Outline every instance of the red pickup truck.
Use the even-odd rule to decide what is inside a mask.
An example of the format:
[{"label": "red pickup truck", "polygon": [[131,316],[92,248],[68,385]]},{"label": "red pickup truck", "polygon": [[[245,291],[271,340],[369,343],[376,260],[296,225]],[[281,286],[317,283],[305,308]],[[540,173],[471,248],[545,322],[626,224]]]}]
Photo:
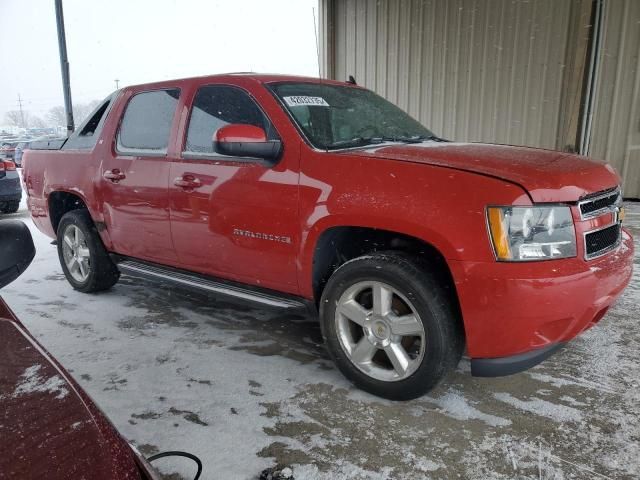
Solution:
[{"label": "red pickup truck", "polygon": [[66,279],[80,292],[93,292],[113,286],[122,272],[150,277],[277,308],[317,307],[328,351],[343,374],[364,390],[389,398],[407,400],[430,390],[459,360],[466,347],[473,376],[508,375],[537,364],[581,332],[598,322],[630,281],[633,262],[633,241],[622,225],[624,213],[618,175],[610,166],[566,153],[533,148],[444,141],[392,104],[370,91],[352,84],[291,76],[230,74],[155,83],[124,88],[111,95],[68,140],[54,144],[35,146],[24,155],[24,176],[32,218],[42,231],[55,239]]}]

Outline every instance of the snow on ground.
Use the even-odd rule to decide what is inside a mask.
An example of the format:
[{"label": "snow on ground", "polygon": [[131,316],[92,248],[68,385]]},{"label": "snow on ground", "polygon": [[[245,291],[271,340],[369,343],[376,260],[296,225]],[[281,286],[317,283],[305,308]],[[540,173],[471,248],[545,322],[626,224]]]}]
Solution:
[{"label": "snow on ground", "polygon": [[[34,228],[24,207],[13,217],[23,219],[32,229],[38,252],[33,264],[21,278],[1,292],[4,298],[38,340],[73,374],[126,438],[147,455],[169,449],[188,450],[204,460],[204,478],[254,479],[262,469],[276,465],[292,465],[296,479],[439,479],[443,478],[630,479],[640,477],[640,269],[637,260],[632,286],[599,325],[572,342],[569,347],[529,372],[506,378],[472,379],[466,362],[429,396],[410,402],[396,403],[376,398],[351,387],[333,367],[323,349],[316,319],[298,314],[269,312],[126,277],[111,291],[89,296],[71,290],[59,267],[55,246]],[[176,472],[189,479],[193,467],[187,462],[167,460],[160,465],[165,473]],[[640,204],[629,205],[628,223],[640,239]]]}]

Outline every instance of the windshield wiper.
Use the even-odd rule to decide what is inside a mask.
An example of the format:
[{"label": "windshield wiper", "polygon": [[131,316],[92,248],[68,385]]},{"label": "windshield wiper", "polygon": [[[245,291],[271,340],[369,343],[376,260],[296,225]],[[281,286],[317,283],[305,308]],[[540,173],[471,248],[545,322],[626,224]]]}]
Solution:
[{"label": "windshield wiper", "polygon": [[356,137],[354,138],[335,142],[326,146],[327,149],[335,149],[355,147],[362,147],[372,145],[376,145],[384,142],[385,140],[381,137]]},{"label": "windshield wiper", "polygon": [[384,136],[380,138],[385,141],[397,142],[408,143],[420,143],[425,140],[429,140],[429,137],[423,135],[407,136],[397,135],[399,136]]},{"label": "windshield wiper", "polygon": [[442,137],[438,137],[438,136],[432,134],[431,136],[425,137],[425,140],[430,141],[444,143],[449,143],[452,141]]},{"label": "windshield wiper", "polygon": [[384,136],[368,137],[357,137],[347,140],[338,141],[331,144],[325,148],[330,149],[351,148],[358,147],[364,147],[374,145],[378,145],[385,142],[418,143],[422,143],[424,141],[444,141],[434,135],[423,135],[405,136],[401,135],[395,136]]}]

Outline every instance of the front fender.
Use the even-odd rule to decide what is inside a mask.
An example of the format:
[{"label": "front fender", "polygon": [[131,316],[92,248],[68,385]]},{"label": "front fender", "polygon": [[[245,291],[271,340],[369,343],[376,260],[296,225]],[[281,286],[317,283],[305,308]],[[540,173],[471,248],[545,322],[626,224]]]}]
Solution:
[{"label": "front fender", "polygon": [[330,228],[344,226],[374,228],[413,237],[436,248],[447,261],[456,260],[493,261],[494,257],[487,232],[485,209],[487,205],[530,205],[531,201],[526,192],[519,186],[504,180],[463,171],[399,161],[315,152],[303,156],[302,171],[300,178],[300,203],[301,239],[299,254],[300,289],[303,296],[312,297],[312,280],[315,249],[321,234]]}]

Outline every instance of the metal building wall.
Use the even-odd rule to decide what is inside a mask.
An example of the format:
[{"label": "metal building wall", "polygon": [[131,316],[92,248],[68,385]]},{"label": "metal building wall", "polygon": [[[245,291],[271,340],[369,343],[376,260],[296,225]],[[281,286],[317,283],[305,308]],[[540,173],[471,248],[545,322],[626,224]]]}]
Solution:
[{"label": "metal building wall", "polygon": [[331,21],[324,20],[323,49],[331,48],[330,53],[323,57],[326,75],[338,79],[346,79],[351,73],[360,84],[371,88],[406,110],[439,135],[456,140],[496,142],[554,148],[575,147],[574,135],[563,131],[565,124],[575,132],[575,123],[563,118],[562,104],[568,109],[575,92],[563,88],[566,76],[572,73],[566,64],[576,58],[576,42],[569,36],[580,7],[586,3],[579,0],[547,0],[525,1],[501,0],[322,0],[321,10]]},{"label": "metal building wall", "polygon": [[590,139],[589,155],[595,158],[604,159],[613,165],[623,177],[625,197],[640,198],[640,0],[606,0],[604,4],[603,34],[595,86],[595,101]]}]

